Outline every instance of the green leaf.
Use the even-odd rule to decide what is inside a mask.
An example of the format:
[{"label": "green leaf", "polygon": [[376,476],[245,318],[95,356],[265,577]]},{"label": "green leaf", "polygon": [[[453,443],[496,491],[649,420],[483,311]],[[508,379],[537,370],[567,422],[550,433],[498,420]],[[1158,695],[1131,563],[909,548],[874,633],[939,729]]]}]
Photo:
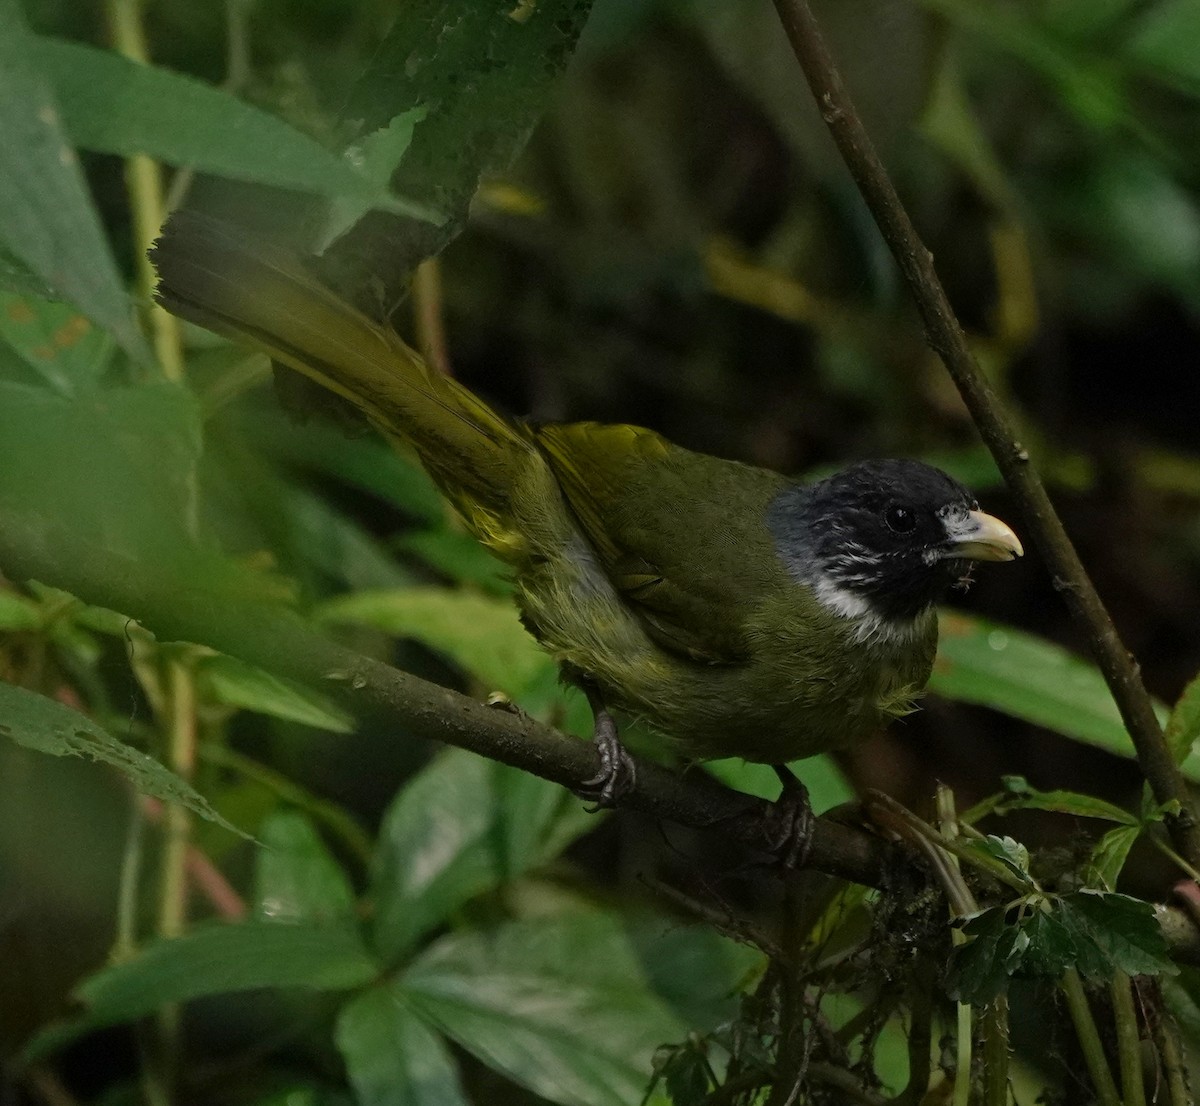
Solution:
[{"label": "green leaf", "polygon": [[139,361],[149,362],[149,351],[133,323],[133,313],[74,152],[64,132],[52,88],[38,68],[33,48],[34,42],[14,11],[6,20],[5,32],[0,36],[0,212],[0,241],[29,271],[100,326],[113,333],[128,353]]},{"label": "green leaf", "polygon": [[312,422],[299,426],[282,413],[277,402],[250,398],[223,414],[222,422],[234,427],[243,439],[292,470],[329,476],[369,494],[399,509],[412,519],[431,526],[444,525],[447,507],[428,474],[413,460],[375,436],[349,439],[338,427]]},{"label": "green leaf", "polygon": [[1059,647],[1030,634],[978,618],[942,610],[940,614],[940,646],[929,688],[946,697],[989,707],[1129,758],[1133,756],[1133,747],[1104,679],[1096,668]]},{"label": "green leaf", "polygon": [[1178,763],[1182,763],[1190,755],[1194,743],[1200,736],[1200,675],[1189,682],[1171,712],[1165,728],[1165,735],[1168,746]]},{"label": "green leaf", "polygon": [[85,1004],[90,1025],[112,1024],[140,1018],[168,1004],[214,995],[266,988],[300,988],[334,992],[361,986],[373,979],[378,971],[354,929],[252,922],[232,925],[216,924],[198,927],[180,938],[149,944],[131,960],[102,969],[77,988],[77,995]]},{"label": "green leaf", "polygon": [[406,971],[398,983],[416,1011],[484,1063],[545,1098],[573,1106],[624,1106],[639,1101],[650,1078],[653,1052],[659,1042],[681,1039],[685,1026],[665,1009],[646,985],[618,920],[599,913],[508,924],[490,932],[468,931],[443,937]]},{"label": "green leaf", "polygon": [[152,758],[114,737],[82,714],[60,703],[22,688],[0,682],[0,737],[11,739],[23,747],[50,755],[81,757],[112,766],[122,773],[138,791],[166,802],[180,804],[200,816],[244,837],[248,836],[220,816],[210,804],[183,779]]},{"label": "green leaf", "polygon": [[355,896],[349,880],[307,818],[295,812],[285,811],[268,816],[258,832],[261,845],[256,857],[255,912],[263,921],[304,922],[323,925],[352,923],[355,915]]},{"label": "green leaf", "polygon": [[1005,990],[1011,976],[1059,979],[1068,968],[1078,966],[1087,972],[1106,962],[1089,934],[1082,932],[1069,915],[1060,897],[1034,894],[1014,905],[993,907],[971,916],[960,926],[970,941],[956,947],[952,953],[948,981],[950,996],[975,1005],[986,1003]]},{"label": "green leaf", "polygon": [[[395,116],[384,126],[369,134],[346,151],[346,157],[366,179],[370,181],[381,191],[386,191],[388,183],[411,143],[414,128],[426,115],[425,107],[418,107]],[[370,202],[356,197],[343,197],[334,200],[330,207],[317,252],[321,252],[372,209]]]},{"label": "green leaf", "polygon": [[1062,897],[1064,917],[1079,933],[1086,933],[1113,967],[1132,975],[1176,974],[1177,969],[1168,956],[1167,947],[1152,904],[1124,895],[1095,891],[1078,891]]},{"label": "green leaf", "polygon": [[969,939],[967,943],[956,947],[952,954],[947,979],[947,993],[956,1001],[978,1005],[988,1002],[1005,990],[1015,962],[1019,962],[1019,953],[1014,951],[1020,931],[1016,925],[1007,925],[1004,907],[992,907],[968,918],[961,927]]},{"label": "green leaf", "polygon": [[704,1049],[696,1042],[689,1038],[684,1044],[663,1046],[658,1049],[653,1057],[654,1077],[652,1089],[661,1081],[665,1087],[672,1106],[702,1106],[711,1089],[710,1065]]},{"label": "green leaf", "polygon": [[999,861],[1015,875],[1024,880],[1029,880],[1029,854],[1025,847],[1009,836],[988,835],[981,839],[972,838],[966,842],[968,848]]},{"label": "green leaf", "polygon": [[412,576],[358,520],[338,508],[327,495],[319,494],[291,479],[275,478],[267,486],[268,495],[257,499],[274,548],[278,549],[296,574],[304,568],[316,574],[321,586],[331,579],[353,591],[383,587],[399,587],[411,582]]},{"label": "green leaf", "polygon": [[350,96],[346,117],[361,121],[363,133],[377,132],[402,113],[425,110],[391,184],[395,190],[449,214],[441,228],[415,236],[402,220],[368,216],[330,250],[343,271],[368,275],[386,302],[405,294],[410,271],[420,259],[440,250],[462,227],[481,176],[505,170],[519,152],[548,103],[550,87],[566,67],[591,6],[591,0],[550,0],[513,4],[505,0],[463,4],[457,0],[411,0],[396,8],[392,27]]},{"label": "green leaf", "polygon": [[210,697],[223,704],[337,733],[351,733],[355,727],[354,719],[325,696],[226,655],[219,654],[202,658],[197,667],[198,681]]},{"label": "green leaf", "polygon": [[440,754],[402,790],[383,819],[371,885],[375,908],[374,944],[385,961],[391,964],[411,950],[424,934],[441,924],[464,903],[548,859],[592,824],[576,798],[556,785],[464,751],[451,749]]},{"label": "green leaf", "polygon": [[1084,875],[1085,881],[1090,885],[1098,885],[1101,890],[1110,891],[1114,890],[1129,853],[1142,831],[1142,825],[1117,826],[1104,834],[1093,848]]},{"label": "green leaf", "polygon": [[1033,809],[1106,820],[1136,826],[1139,820],[1123,808],[1094,796],[1063,790],[1041,791],[1030,786],[1024,778],[1019,776],[1004,776],[1002,780],[1007,795],[998,803],[996,809],[1002,813],[1020,809]]},{"label": "green leaf", "polygon": [[653,913],[638,913],[626,919],[626,933],[650,987],[692,1030],[709,1031],[736,1019],[742,992],[748,980],[759,976],[767,961],[760,951],[724,935],[709,925],[686,925]]},{"label": "green leaf", "polygon": [[1021,975],[1059,979],[1067,969],[1075,964],[1078,958],[1077,942],[1070,929],[1065,925],[1057,901],[1049,900],[1048,909],[1033,908],[1023,920],[1022,932],[1028,943],[1023,950],[1018,970]]},{"label": "green leaf", "polygon": [[385,815],[380,831],[373,870],[371,894],[375,904],[374,946],[385,963],[391,964],[411,950],[421,937],[469,899],[497,885],[501,877],[493,836],[495,803],[490,766],[486,759],[458,750],[447,750],[407,784]]},{"label": "green leaf", "polygon": [[184,166],[237,179],[333,197],[356,197],[364,210],[376,206],[394,208],[416,218],[434,218],[430,210],[390,197],[385,184],[359,169],[352,160],[333,153],[293,127],[222,90],[159,67],[135,63],[115,53],[79,43],[38,37],[31,40],[32,54],[53,85],[66,131],[79,147],[122,156],[143,153],[170,164]]},{"label": "green leaf", "polygon": [[94,325],[68,305],[10,293],[0,293],[0,340],[16,351],[35,374],[60,395],[69,396],[95,385],[104,372],[112,356],[114,344],[112,336]]},{"label": "green leaf", "polygon": [[443,528],[417,531],[401,536],[395,543],[397,548],[414,554],[435,570],[459,582],[474,584],[494,594],[503,595],[511,594],[512,586],[504,575],[507,567],[484,548],[476,538],[464,532]]},{"label": "green leaf", "polygon": [[1087,126],[1102,131],[1132,121],[1132,114],[1123,81],[1106,56],[1098,53],[1091,54],[1074,49],[1071,44],[1049,34],[1019,8],[978,4],[970,0],[922,0],[926,7],[947,17],[995,49],[1013,56],[1047,79],[1054,88],[1062,104]]},{"label": "green leaf", "polygon": [[1130,9],[1136,5],[1137,0],[1089,0],[1085,3],[1078,0],[1048,0],[1038,11],[1038,20],[1059,35],[1082,40],[1095,40],[1112,33],[1120,34],[1119,25]]},{"label": "green leaf", "polygon": [[1195,47],[1200,38],[1200,10],[1193,0],[1161,0],[1143,8],[1140,19],[1132,32],[1121,36],[1122,52],[1128,58],[1155,71],[1160,75],[1178,82],[1193,93],[1200,89],[1200,52]]},{"label": "green leaf", "polygon": [[1200,209],[1190,188],[1174,176],[1161,160],[1140,149],[1111,150],[1069,193],[1064,193],[1057,214],[1068,230],[1083,234],[1103,248],[1112,264],[1138,277],[1168,287],[1195,306],[1200,300]]},{"label": "green leaf", "polygon": [[40,388],[0,382],[0,439],[4,444],[4,464],[0,466],[0,507],[49,520],[104,549],[164,562],[191,548],[196,468],[201,449],[201,427],[195,402],[185,390],[167,382],[93,391],[68,400]]},{"label": "green leaf", "polygon": [[502,877],[506,881],[514,880],[527,871],[554,859],[572,842],[599,824],[603,817],[589,812],[583,803],[567,789],[526,772],[490,761],[493,787],[496,797],[494,838],[500,853]]},{"label": "green leaf", "polygon": [[[820,814],[832,808],[851,801],[855,798],[855,791],[832,756],[823,755],[789,763],[789,767],[808,789],[813,811]],[[778,777],[770,766],[736,759],[705,762],[704,768],[722,782],[735,789],[764,799],[773,800],[779,797],[780,786]]]},{"label": "green leaf", "polygon": [[470,591],[431,587],[386,591],[364,592],[335,599],[322,605],[315,614],[323,622],[347,622],[365,625],[399,636],[413,639],[448,656],[490,690],[500,690],[519,702],[523,693],[542,684],[548,673],[556,672],[554,662],[523,627],[512,601]]},{"label": "green leaf", "polygon": [[469,1106],[462,1089],[456,1064],[441,1036],[427,1026],[413,1010],[399,987],[382,986],[369,989],[349,1002],[339,1014],[335,1032],[336,1044],[345,1062],[349,1079],[356,1093],[359,1106]]},{"label": "green leaf", "polygon": [[8,250],[0,245],[0,288],[5,291],[46,300],[54,299],[54,291],[46,282],[37,276]]},{"label": "green leaf", "polygon": [[7,591],[0,591],[0,631],[10,632],[36,630],[42,626],[42,612],[38,605],[30,600]]}]

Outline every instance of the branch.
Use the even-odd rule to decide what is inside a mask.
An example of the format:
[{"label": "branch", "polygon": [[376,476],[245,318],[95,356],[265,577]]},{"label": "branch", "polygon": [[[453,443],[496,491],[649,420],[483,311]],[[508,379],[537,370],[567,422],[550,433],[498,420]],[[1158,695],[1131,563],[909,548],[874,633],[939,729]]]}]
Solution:
[{"label": "branch", "polygon": [[[346,649],[317,633],[294,610],[262,599],[260,586],[251,591],[244,575],[232,589],[226,572],[223,584],[212,560],[195,561],[188,572],[175,562],[169,569],[98,548],[42,518],[0,508],[0,576],[16,582],[35,580],[136,619],[163,641],[176,640],[205,645],[276,674],[333,694],[354,714],[379,714],[400,725],[409,736],[450,744],[516,767],[575,791],[597,771],[591,744],[565,735],[522,714],[497,709]],[[620,807],[698,829],[717,829],[753,848],[769,851],[757,818],[766,804],[699,773],[679,774],[651,762],[637,760],[637,786],[621,800]],[[816,820],[811,850],[804,867],[884,890],[913,873],[913,856],[875,835],[824,816]],[[1200,964],[1200,928],[1182,907],[1157,905],[1158,921],[1173,957],[1181,963]]]},{"label": "branch", "polygon": [[[0,509],[0,573],[14,581],[36,580],[138,620],[161,641],[188,641],[207,646],[279,675],[335,695],[355,716],[381,715],[400,725],[409,736],[458,746],[576,790],[597,771],[592,744],[563,734],[524,715],[496,709],[356,653],[319,634],[296,613],[277,602],[263,601],[261,584],[243,575],[230,579],[229,570],[211,559],[191,558],[151,564],[98,548],[42,518]],[[701,772],[680,775],[652,762],[637,762],[637,785],[620,806],[686,826],[719,829],[752,847],[770,851],[756,816],[766,809],[765,802],[725,787]],[[823,818],[817,820],[807,867],[872,887],[886,886],[888,872],[904,872],[907,863],[899,849],[857,828]]]},{"label": "branch", "polygon": [[1177,850],[1195,867],[1200,866],[1200,832],[1183,777],[1169,751],[1135,660],[1129,654],[1076,552],[1004,408],[977,365],[933,265],[933,256],[919,237],[860,120],[806,0],[773,0],[821,115],[910,288],[923,321],[926,340],[943,361],[1021,511],[1028,526],[1073,617],[1085,631],[1094,656],[1110,688],[1135,747],[1139,762],[1159,804],[1178,801],[1181,812],[1167,823]]}]

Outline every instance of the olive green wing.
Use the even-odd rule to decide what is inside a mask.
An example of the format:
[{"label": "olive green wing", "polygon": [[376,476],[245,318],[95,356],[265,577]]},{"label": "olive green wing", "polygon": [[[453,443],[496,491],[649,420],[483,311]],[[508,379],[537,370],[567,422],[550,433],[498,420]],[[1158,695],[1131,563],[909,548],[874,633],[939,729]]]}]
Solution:
[{"label": "olive green wing", "polygon": [[548,459],[569,504],[609,578],[655,642],[667,650],[707,664],[736,664],[751,652],[744,620],[778,572],[778,559],[765,526],[766,505],[785,480],[777,474],[681,449],[650,430],[632,426],[577,423],[544,425],[530,432]]}]

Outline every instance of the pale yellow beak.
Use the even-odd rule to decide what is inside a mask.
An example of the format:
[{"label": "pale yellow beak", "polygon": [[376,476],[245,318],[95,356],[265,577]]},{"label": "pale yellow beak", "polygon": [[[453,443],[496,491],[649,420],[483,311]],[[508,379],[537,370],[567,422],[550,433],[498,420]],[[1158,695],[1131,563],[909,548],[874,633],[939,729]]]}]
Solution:
[{"label": "pale yellow beak", "polygon": [[968,513],[961,522],[948,528],[948,539],[952,543],[946,556],[983,561],[1008,561],[1024,555],[1022,544],[1012,529],[1000,519],[986,513],[976,510]]}]

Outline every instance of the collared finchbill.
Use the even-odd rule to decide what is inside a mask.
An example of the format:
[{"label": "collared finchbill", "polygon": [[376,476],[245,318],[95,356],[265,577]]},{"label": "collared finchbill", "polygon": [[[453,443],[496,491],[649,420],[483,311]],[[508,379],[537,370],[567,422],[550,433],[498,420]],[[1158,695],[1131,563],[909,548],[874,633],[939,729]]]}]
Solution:
[{"label": "collared finchbill", "polygon": [[960,521],[947,526],[947,534],[949,545],[946,556],[982,561],[1008,561],[1023,556],[1023,546],[1013,530],[1000,519],[978,510],[972,510]]}]

